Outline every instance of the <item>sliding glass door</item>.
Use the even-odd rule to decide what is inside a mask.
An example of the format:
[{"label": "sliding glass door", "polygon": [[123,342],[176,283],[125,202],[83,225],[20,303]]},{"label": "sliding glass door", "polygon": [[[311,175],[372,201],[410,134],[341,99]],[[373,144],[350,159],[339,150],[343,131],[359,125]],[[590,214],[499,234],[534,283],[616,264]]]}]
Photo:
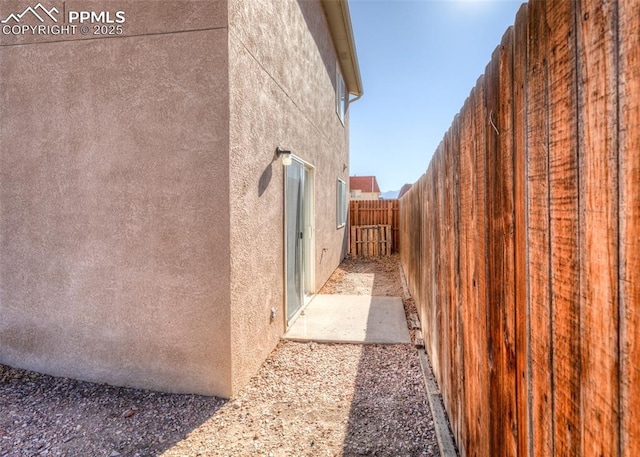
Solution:
[{"label": "sliding glass door", "polygon": [[285,194],[286,286],[286,296],[287,322],[294,318],[304,304],[305,295],[307,294],[311,267],[310,263],[312,247],[312,204],[313,192],[311,170],[301,161],[294,159],[291,165],[286,167]]}]

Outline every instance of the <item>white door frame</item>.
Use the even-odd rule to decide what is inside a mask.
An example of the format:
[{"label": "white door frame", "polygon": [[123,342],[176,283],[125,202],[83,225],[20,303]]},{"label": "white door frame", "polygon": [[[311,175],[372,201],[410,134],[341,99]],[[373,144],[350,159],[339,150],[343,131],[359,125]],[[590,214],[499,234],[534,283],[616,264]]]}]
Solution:
[{"label": "white door frame", "polygon": [[304,255],[303,262],[303,302],[299,310],[288,320],[288,239],[287,230],[288,214],[286,202],[287,194],[287,184],[286,169],[284,173],[284,197],[283,201],[284,213],[283,235],[284,243],[284,269],[283,273],[284,281],[284,294],[283,313],[284,317],[285,329],[289,327],[297,318],[311,299],[315,293],[315,172],[315,167],[297,156],[293,155],[292,160],[302,166],[304,172],[303,203],[304,244],[303,251]]}]

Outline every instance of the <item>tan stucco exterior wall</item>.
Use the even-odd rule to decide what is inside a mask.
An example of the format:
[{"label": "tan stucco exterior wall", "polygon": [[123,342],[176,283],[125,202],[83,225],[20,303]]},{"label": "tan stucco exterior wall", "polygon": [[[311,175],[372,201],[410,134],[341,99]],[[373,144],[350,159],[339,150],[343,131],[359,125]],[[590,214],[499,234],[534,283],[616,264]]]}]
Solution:
[{"label": "tan stucco exterior wall", "polygon": [[[337,58],[320,1],[127,1],[92,1],[92,9],[124,10],[128,16],[123,37],[0,37],[0,363],[52,374],[117,385],[230,397],[249,380],[285,331],[283,167],[273,154],[278,144],[315,167],[315,291],[319,290],[346,253],[346,229],[336,227],[336,179],[348,182],[348,115],[344,126],[335,111],[335,79]],[[23,2],[3,1],[0,16],[25,7]],[[86,2],[66,0],[66,10],[81,9]],[[270,320],[271,308],[276,308],[276,320]]]},{"label": "tan stucco exterior wall", "polygon": [[[268,2],[229,0],[230,128],[231,156],[230,161],[231,261],[231,325],[233,386],[235,391],[246,382],[277,343],[285,328],[284,289],[284,252],[283,165],[273,156],[276,146],[288,147],[297,156],[315,167],[315,285],[317,291],[339,264],[345,252],[345,230],[336,228],[336,182],[338,178],[348,182],[348,131],[336,114],[334,85],[337,59],[321,3],[309,0]],[[277,311],[276,321],[270,323],[270,310],[273,306]]]},{"label": "tan stucco exterior wall", "polygon": [[[80,379],[176,392],[192,392],[228,396],[231,392],[230,264],[228,39],[226,2],[93,2],[91,6],[126,9],[128,17],[127,31],[123,37],[29,38],[0,37],[0,231],[0,363]],[[66,1],[68,10],[84,2]]]}]

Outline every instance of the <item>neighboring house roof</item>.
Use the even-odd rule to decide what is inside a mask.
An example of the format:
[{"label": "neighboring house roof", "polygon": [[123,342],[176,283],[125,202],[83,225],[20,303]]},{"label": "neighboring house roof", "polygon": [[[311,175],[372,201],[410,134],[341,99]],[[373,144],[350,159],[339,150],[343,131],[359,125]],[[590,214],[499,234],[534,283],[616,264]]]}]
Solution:
[{"label": "neighboring house roof", "polygon": [[351,176],[349,178],[350,190],[360,190],[363,192],[375,192],[380,193],[380,189],[378,185],[377,180],[375,176]]},{"label": "neighboring house roof", "polygon": [[404,185],[403,185],[399,193],[397,198],[401,198],[412,186],[412,184],[406,184]]},{"label": "neighboring house roof", "polygon": [[349,93],[359,96],[363,95],[363,90],[352,27],[348,4],[347,0],[322,0],[326,14],[330,31],[338,54],[343,75]]}]

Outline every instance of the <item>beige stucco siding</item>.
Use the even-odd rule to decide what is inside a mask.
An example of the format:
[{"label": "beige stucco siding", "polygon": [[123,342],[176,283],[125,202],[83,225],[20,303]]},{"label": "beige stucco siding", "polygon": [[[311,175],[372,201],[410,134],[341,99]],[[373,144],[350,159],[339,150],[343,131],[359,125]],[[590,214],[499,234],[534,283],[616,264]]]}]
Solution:
[{"label": "beige stucco siding", "polygon": [[[275,345],[284,330],[284,256],[283,165],[273,156],[276,146],[288,147],[297,156],[315,167],[315,270],[315,290],[319,289],[342,259],[345,230],[336,228],[336,180],[348,178],[347,130],[336,115],[334,90],[336,57],[320,1],[292,1],[267,2],[229,1],[230,121],[231,156],[230,160],[231,262],[231,326],[234,391],[246,382]],[[271,307],[277,310],[276,321],[270,322]]]},{"label": "beige stucco siding", "polygon": [[[0,363],[47,373],[118,385],[230,397],[246,383],[285,332],[283,166],[273,153],[281,145],[314,167],[315,191],[315,291],[319,290],[346,253],[346,230],[336,227],[336,181],[348,181],[348,116],[343,126],[335,110],[336,55],[321,1],[149,1],[104,0],[92,2],[92,9],[126,10],[126,32],[120,37],[71,36],[0,36]],[[25,7],[23,2],[3,2],[1,16]],[[66,9],[81,9],[87,2],[66,0]]]},{"label": "beige stucco siding", "polygon": [[[228,66],[226,16],[222,14],[222,26],[208,23],[208,29],[183,33],[155,33],[104,39],[78,40],[0,47],[0,317],[0,363],[73,378],[176,392],[192,392],[228,396],[231,391],[229,200]],[[190,18],[188,5],[210,2],[180,2],[182,18]],[[165,20],[175,29],[177,18],[167,12]]]}]

